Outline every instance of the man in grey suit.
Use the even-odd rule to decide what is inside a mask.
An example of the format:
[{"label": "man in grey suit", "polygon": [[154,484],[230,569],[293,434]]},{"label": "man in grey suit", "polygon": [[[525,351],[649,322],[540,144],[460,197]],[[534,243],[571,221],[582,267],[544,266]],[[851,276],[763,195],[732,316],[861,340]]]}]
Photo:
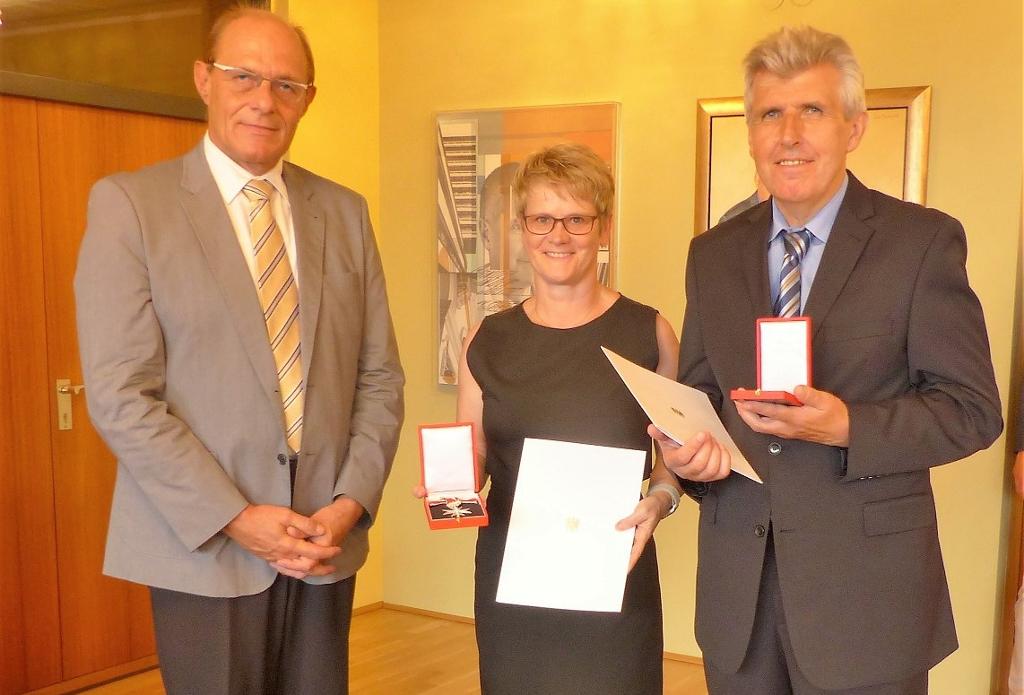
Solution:
[{"label": "man in grey suit", "polygon": [[403,413],[401,371],[388,307],[382,268],[363,197],[282,160],[315,91],[312,55],[303,32],[268,12],[237,8],[219,19],[211,32],[207,55],[193,67],[196,86],[208,109],[208,136],[185,157],[99,181],[91,192],[87,226],[75,280],[80,344],[90,415],[118,461],[104,572],[150,586],[163,679],[168,693],[347,693],[347,644],[355,575],[367,556],[367,538],[395,452]]},{"label": "man in grey suit", "polygon": [[[730,474],[730,457],[706,432],[677,447],[656,431],[669,464],[700,503],[696,636],[702,648],[709,693],[829,693],[886,694],[927,692],[927,671],[958,647],[939,545],[929,469],[962,458],[991,444],[1002,430],[1001,412],[981,307],[966,278],[966,237],[960,223],[947,215],[870,191],[845,169],[847,154],[856,148],[866,128],[863,78],[849,46],[838,36],[805,28],[785,29],[764,39],[747,55],[745,102],[750,148],[759,175],[773,198],[693,239],[686,268],[687,302],[682,333],[679,380],[707,393],[734,440],[765,483]],[[796,387],[801,406],[729,399],[731,389],[755,385],[755,320],[762,316],[802,314],[812,319],[813,387]]]}]

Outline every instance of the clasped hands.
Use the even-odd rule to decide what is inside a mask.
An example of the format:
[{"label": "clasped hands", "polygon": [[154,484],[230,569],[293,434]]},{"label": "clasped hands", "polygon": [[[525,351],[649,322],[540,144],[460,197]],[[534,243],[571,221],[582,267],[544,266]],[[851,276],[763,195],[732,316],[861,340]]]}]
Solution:
[{"label": "clasped hands", "polygon": [[265,560],[279,573],[299,579],[309,576],[324,576],[332,573],[337,569],[327,562],[341,553],[341,543],[363,513],[362,505],[350,498],[340,497],[310,516],[305,516],[285,507],[273,505],[247,505],[224,529],[225,533],[249,552]]},{"label": "clasped hands", "polygon": [[[734,401],[739,415],[753,431],[786,439],[796,439],[833,446],[844,447],[849,445],[849,414],[845,403],[833,394],[801,385],[796,387],[794,394],[804,405],[795,406],[756,401]],[[699,433],[682,445],[676,443],[651,424],[647,431],[661,446],[666,466],[680,478],[697,482],[708,482],[723,479],[731,473],[731,455],[721,444],[706,432]]]}]

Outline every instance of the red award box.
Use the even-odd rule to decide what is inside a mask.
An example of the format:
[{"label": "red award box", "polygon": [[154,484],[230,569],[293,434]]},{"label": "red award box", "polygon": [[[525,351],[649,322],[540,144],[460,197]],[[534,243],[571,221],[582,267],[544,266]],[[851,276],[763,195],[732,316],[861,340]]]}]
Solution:
[{"label": "red award box", "polygon": [[808,316],[788,318],[760,318],[756,320],[757,389],[739,388],[730,391],[731,400],[756,400],[791,405],[803,405],[792,393],[797,385],[811,385],[812,364],[811,349],[811,322]]},{"label": "red award box", "polygon": [[485,526],[489,523],[485,504],[478,494],[479,484],[478,472],[475,460],[474,427],[472,423],[449,423],[419,426],[419,436],[422,482],[428,493],[423,501],[430,529],[441,529]]}]

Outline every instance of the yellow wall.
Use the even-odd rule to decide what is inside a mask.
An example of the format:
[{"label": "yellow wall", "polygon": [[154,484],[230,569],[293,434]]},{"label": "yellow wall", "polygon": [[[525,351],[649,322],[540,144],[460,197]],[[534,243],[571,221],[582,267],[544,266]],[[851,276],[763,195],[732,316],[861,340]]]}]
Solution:
[{"label": "yellow wall", "polygon": [[[291,160],[319,174],[357,190],[367,198],[372,222],[378,225],[380,204],[378,16],[376,0],[349,0],[343,3],[329,0],[292,1],[287,4],[289,19],[304,28],[315,50],[317,95],[301,124],[289,154]],[[383,596],[383,526],[377,523],[370,533],[371,552],[366,566],[359,572],[355,602],[357,607],[379,602]],[[378,233],[382,247],[388,246],[388,236]],[[397,269],[389,265],[388,276],[395,278]],[[384,247],[385,259],[390,255]]]},{"label": "yellow wall", "polygon": [[[414,425],[453,418],[454,392],[435,384],[434,256],[435,210],[434,116],[437,111],[598,101],[621,102],[619,287],[627,294],[660,308],[678,330],[683,310],[683,266],[693,218],[696,99],[741,93],[739,61],[752,42],[783,23],[807,23],[846,35],[862,61],[869,87],[929,84],[934,87],[928,203],[961,218],[969,233],[971,278],[985,307],[1000,387],[1005,397],[1009,385],[1015,274],[1021,211],[1021,6],[1019,0],[996,0],[979,9],[964,3],[933,0],[866,0],[857,3],[813,2],[802,8],[787,0],[775,11],[754,0],[598,0],[459,3],[423,0],[349,3],[289,0],[292,17],[310,26],[325,93],[332,78],[338,105],[327,109],[324,93],[308,118],[292,151],[295,160],[373,194],[373,172],[379,163],[379,218],[373,203],[407,379],[407,427],[386,495],[374,559],[383,551],[383,597],[388,602],[471,616],[474,532],[427,531],[421,507],[408,494],[419,475]],[[934,472],[941,531],[962,648],[933,672],[933,693],[955,695],[989,692],[1005,549],[1004,441],[990,450]],[[686,505],[659,530],[667,650],[698,655],[692,633],[696,510]],[[370,80],[379,75],[379,104],[372,84],[350,87],[351,79]],[[380,145],[351,149],[360,135]]]}]

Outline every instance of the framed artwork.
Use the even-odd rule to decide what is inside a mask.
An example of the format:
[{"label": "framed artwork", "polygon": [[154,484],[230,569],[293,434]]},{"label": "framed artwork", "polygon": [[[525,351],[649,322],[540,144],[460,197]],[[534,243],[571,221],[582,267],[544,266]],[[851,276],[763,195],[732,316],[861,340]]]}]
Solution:
[{"label": "framed artwork", "polygon": [[[205,106],[194,90],[191,64],[203,54],[205,38],[217,16],[239,3],[235,0],[78,0],[72,1],[6,0],[2,5],[0,20],[0,93],[6,94],[199,120],[205,119]],[[244,5],[270,10],[270,0],[242,0]]]},{"label": "framed artwork", "polygon": [[[848,158],[848,167],[867,186],[904,200],[924,204],[926,193],[931,88],[926,86],[874,89],[867,90],[868,126],[860,145]],[[706,231],[722,219],[758,202],[757,182],[754,165],[749,153],[742,97],[699,99],[695,215],[695,233]]]},{"label": "framed artwork", "polygon": [[[437,376],[439,384],[456,384],[463,341],[469,330],[485,316],[518,304],[531,294],[532,270],[522,243],[522,232],[511,195],[511,181],[521,159],[542,147],[563,142],[578,142],[589,146],[608,163],[615,177],[616,161],[618,103],[587,104],[441,113],[437,116],[436,133],[437,178]],[[607,246],[600,249],[598,263],[601,282],[612,287],[614,280],[615,232],[612,228]]]}]

